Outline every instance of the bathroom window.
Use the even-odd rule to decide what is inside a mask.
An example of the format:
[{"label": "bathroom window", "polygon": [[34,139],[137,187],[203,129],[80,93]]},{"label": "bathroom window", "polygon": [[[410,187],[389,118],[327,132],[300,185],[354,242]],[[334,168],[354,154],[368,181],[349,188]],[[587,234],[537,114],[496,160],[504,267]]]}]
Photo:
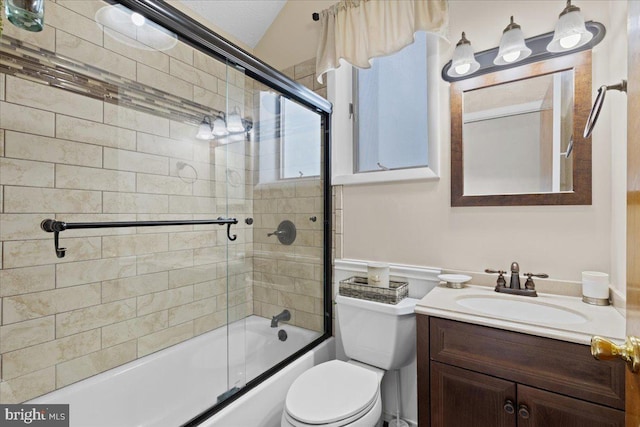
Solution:
[{"label": "bathroom window", "polygon": [[438,92],[439,76],[437,35],[420,32],[415,35],[415,42],[395,54],[374,59],[370,69],[356,69],[343,62],[335,72],[328,74],[328,97],[334,103],[332,159],[332,183],[341,185],[425,179],[438,179],[439,169],[438,133],[435,124],[439,123],[438,110]]},{"label": "bathroom window", "polygon": [[314,112],[288,99],[280,97],[281,156],[280,160],[281,168],[281,179],[316,177],[320,176],[321,145],[320,141],[321,135],[320,116]]},{"label": "bathroom window", "polygon": [[418,32],[413,43],[395,54],[374,59],[370,69],[354,69],[354,146],[355,158],[354,171],[358,173],[428,166],[427,101],[427,84],[426,33]]}]

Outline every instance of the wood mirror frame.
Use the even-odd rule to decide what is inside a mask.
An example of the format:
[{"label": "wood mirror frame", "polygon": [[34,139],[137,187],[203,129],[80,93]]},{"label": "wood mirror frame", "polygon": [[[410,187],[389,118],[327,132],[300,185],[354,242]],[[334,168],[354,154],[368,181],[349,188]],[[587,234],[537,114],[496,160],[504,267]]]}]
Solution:
[{"label": "wood mirror frame", "polygon": [[[534,205],[590,205],[592,201],[592,165],[591,138],[583,139],[583,131],[590,111],[592,85],[591,50],[586,50],[574,54],[563,56],[462,80],[452,83],[450,88],[451,120],[451,206],[511,206]],[[463,132],[463,92],[553,73],[566,70],[574,70],[573,144],[573,191],[553,193],[500,194],[486,195],[464,195]]]}]

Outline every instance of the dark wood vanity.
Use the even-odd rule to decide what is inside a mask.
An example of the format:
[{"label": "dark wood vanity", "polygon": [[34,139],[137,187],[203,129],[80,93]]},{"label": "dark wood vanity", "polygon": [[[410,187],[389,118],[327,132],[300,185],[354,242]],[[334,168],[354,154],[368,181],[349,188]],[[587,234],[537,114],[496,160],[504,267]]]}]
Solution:
[{"label": "dark wood vanity", "polygon": [[583,427],[624,426],[624,386],[625,364],[620,361],[602,362],[591,357],[589,346],[418,314],[417,325],[418,414],[420,427]]}]

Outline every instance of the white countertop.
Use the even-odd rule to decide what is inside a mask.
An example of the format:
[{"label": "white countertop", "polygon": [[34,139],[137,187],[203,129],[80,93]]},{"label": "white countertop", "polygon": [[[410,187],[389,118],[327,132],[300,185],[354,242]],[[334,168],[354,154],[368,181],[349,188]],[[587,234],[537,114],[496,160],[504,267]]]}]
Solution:
[{"label": "white countertop", "polygon": [[[498,293],[489,287],[468,285],[461,289],[453,289],[440,285],[432,290],[418,302],[415,309],[416,313],[491,327],[582,344],[589,345],[592,336],[597,335],[611,339],[617,342],[625,342],[625,319],[613,306],[595,306],[584,303],[581,298],[539,293],[537,297],[531,297]],[[457,302],[475,297],[507,300],[507,304],[511,300],[544,305],[552,309],[556,307],[561,308],[584,318],[581,322],[561,323],[555,323],[547,318],[522,319],[514,320],[501,313],[487,308],[485,312],[463,306]]]}]

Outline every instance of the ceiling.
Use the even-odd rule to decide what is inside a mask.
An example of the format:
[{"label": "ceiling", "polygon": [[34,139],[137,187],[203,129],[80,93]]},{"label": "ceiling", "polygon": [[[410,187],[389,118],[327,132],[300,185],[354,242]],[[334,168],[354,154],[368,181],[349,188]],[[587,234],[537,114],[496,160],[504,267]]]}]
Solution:
[{"label": "ceiling", "polygon": [[183,4],[219,28],[252,48],[256,46],[288,0],[182,0]]}]

